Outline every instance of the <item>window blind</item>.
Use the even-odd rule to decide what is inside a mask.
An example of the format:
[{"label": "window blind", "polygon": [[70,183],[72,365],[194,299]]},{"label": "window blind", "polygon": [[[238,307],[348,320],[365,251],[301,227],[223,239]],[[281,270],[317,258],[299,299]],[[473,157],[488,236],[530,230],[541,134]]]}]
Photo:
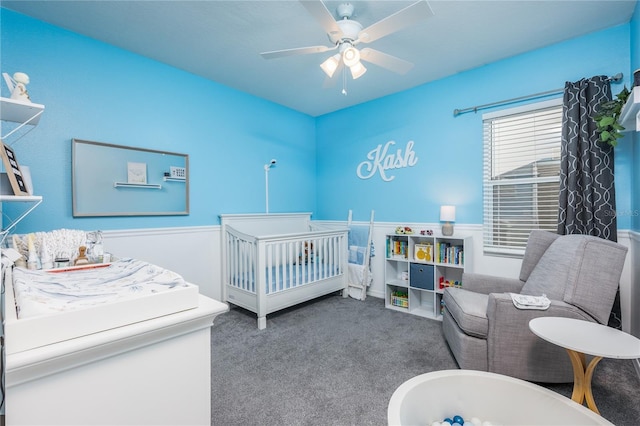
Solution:
[{"label": "window blind", "polygon": [[562,110],[561,99],[551,100],[489,114],[483,115],[484,169],[483,203],[484,209],[484,233],[483,244],[485,253],[520,256],[524,253],[529,234],[532,229],[543,229],[556,232],[558,209]]}]

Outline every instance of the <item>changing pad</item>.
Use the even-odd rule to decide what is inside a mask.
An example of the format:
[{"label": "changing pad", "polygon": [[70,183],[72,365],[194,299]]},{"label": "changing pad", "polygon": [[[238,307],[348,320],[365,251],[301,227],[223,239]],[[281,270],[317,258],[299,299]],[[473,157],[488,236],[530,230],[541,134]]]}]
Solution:
[{"label": "changing pad", "polygon": [[[179,274],[140,260],[130,259],[121,259],[105,267],[58,272],[13,268],[13,286],[8,286],[6,303],[7,317],[5,328],[6,339],[11,337],[13,350],[17,352],[123,326],[198,307],[198,286],[186,282]],[[12,304],[16,309],[9,310]]]},{"label": "changing pad", "polygon": [[183,278],[175,272],[135,259],[122,259],[102,268],[67,270],[65,272],[34,270],[19,268],[14,269],[14,289],[18,319],[54,313],[88,308],[96,305],[109,303],[124,299],[141,297],[180,287],[188,287]]}]

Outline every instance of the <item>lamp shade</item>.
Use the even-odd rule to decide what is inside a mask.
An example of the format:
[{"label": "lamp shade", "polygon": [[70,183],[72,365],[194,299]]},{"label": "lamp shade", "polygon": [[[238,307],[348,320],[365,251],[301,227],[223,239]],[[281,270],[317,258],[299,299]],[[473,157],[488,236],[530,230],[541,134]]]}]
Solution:
[{"label": "lamp shade", "polygon": [[356,64],[360,61],[360,53],[356,48],[352,47],[349,47],[343,51],[342,54],[343,60],[345,65],[349,67],[351,67]]},{"label": "lamp shade", "polygon": [[329,58],[320,65],[321,68],[329,78],[333,77],[333,76],[339,65],[339,62],[341,58],[340,54],[337,54]]},{"label": "lamp shade", "polygon": [[357,63],[351,66],[350,69],[352,76],[354,80],[362,76],[367,70],[361,62],[357,62]]},{"label": "lamp shade", "polygon": [[455,206],[448,205],[444,205],[440,207],[440,221],[449,222],[455,222]]}]

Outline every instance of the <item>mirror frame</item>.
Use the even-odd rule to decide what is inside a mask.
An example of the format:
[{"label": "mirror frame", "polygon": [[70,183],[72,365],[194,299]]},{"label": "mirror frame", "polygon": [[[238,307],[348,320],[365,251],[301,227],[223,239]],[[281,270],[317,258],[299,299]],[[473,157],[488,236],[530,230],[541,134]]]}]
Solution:
[{"label": "mirror frame", "polygon": [[[72,143],[72,203],[73,217],[133,216],[158,216],[189,215],[189,156],[186,154],[150,149],[83,140],[73,138]],[[119,211],[115,210],[107,211],[98,207],[94,209],[84,207],[80,210],[79,203],[89,197],[86,189],[82,189],[78,182],[82,179],[96,179],[92,176],[85,176],[86,172],[77,162],[86,160],[79,158],[78,145],[89,145],[109,150],[120,150],[113,152],[122,155],[122,150],[131,152],[132,157],[143,155],[147,158],[157,155],[165,157],[166,155],[179,157],[184,160],[185,175],[184,179],[185,195],[184,210],[148,211],[132,211],[126,209],[126,194],[132,191],[136,191],[136,199],[145,195],[146,191],[153,191],[146,193],[155,199],[161,194],[157,190],[163,191],[163,185],[172,180],[182,181],[182,179],[172,179],[168,176],[169,170],[165,171],[163,176],[154,176],[153,182],[146,182],[146,171],[143,184],[133,184],[128,182],[127,171],[131,174],[131,170],[126,170],[127,164],[123,164],[123,170],[117,171],[125,179],[120,179],[116,176],[109,180],[109,190],[122,190],[122,197],[115,193],[109,194],[113,198],[122,198],[123,210]],[[103,156],[99,163],[105,162]],[[180,182],[171,182],[171,184],[180,184]],[[154,182],[161,180],[162,184]],[[90,192],[95,193],[95,187]],[[146,168],[148,164],[144,163]],[[120,204],[116,202],[111,204]]]}]

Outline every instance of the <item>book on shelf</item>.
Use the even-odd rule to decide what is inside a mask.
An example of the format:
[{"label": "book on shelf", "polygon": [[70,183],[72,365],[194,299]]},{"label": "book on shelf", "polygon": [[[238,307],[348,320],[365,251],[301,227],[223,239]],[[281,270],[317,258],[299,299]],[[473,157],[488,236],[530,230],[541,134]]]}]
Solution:
[{"label": "book on shelf", "polygon": [[399,257],[408,258],[408,241],[405,239],[393,238],[391,237],[387,239],[387,258]]},{"label": "book on shelf", "polygon": [[462,245],[453,245],[447,242],[437,242],[436,245],[436,259],[438,263],[442,263],[458,265],[464,265],[464,251]]},{"label": "book on shelf", "polygon": [[432,243],[428,242],[426,243],[416,243],[414,247],[414,260],[430,262],[434,261],[433,260],[433,247]]}]

